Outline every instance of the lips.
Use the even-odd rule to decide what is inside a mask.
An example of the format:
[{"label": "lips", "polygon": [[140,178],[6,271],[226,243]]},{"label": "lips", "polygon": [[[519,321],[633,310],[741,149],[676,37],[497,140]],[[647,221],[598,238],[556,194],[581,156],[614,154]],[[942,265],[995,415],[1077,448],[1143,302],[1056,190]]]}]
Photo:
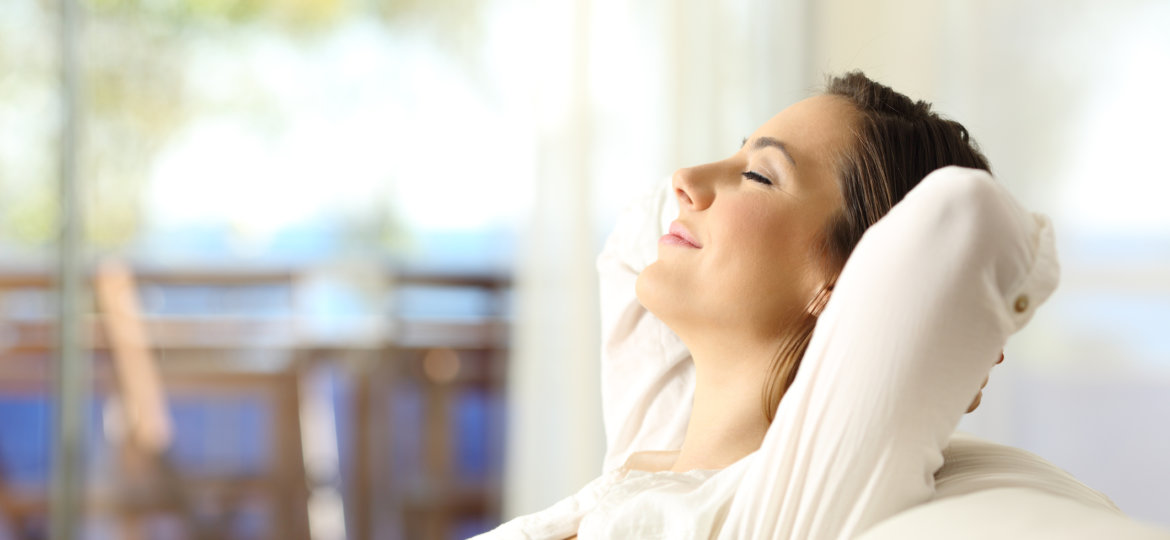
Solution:
[{"label": "lips", "polygon": [[670,225],[668,233],[660,238],[661,244],[676,245],[696,249],[700,249],[702,246],[686,228],[678,222],[674,221]]}]

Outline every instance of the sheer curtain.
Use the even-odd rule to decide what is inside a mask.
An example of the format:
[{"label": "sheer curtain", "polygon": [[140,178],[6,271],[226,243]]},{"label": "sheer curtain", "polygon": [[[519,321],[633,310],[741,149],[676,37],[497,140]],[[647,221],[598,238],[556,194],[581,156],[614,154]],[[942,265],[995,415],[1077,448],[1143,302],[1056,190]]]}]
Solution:
[{"label": "sheer curtain", "polygon": [[522,235],[518,273],[514,352],[509,371],[509,428],[504,518],[541,509],[570,494],[600,473],[605,440],[600,421],[599,336],[594,259],[613,219],[627,200],[679,167],[715,159],[734,152],[742,138],[788,104],[807,93],[804,1],[782,2],[748,0],[714,3],[695,0],[630,3],[613,0],[576,0],[561,3],[511,2],[499,20],[505,28],[531,36],[526,52],[534,78],[531,114],[537,131],[534,201]]}]

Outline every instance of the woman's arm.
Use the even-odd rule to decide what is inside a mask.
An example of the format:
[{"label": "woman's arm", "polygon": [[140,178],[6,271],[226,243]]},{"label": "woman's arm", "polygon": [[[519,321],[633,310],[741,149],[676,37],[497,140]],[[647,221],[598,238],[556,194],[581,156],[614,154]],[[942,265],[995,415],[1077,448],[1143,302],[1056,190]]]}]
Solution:
[{"label": "woman's arm", "polygon": [[693,364],[685,347],[669,328],[640,305],[635,295],[635,282],[638,274],[657,257],[657,242],[669,222],[677,213],[677,202],[667,182],[638,199],[623,212],[597,261],[600,282],[602,343],[601,378],[603,413],[607,443],[604,471],[622,466],[632,452],[647,450],[671,450],[680,448],[690,413],[694,382]]},{"label": "woman's arm", "polygon": [[1008,337],[1023,326],[1057,286],[1058,270],[1050,222],[1043,216],[1027,212],[985,172],[949,167],[932,173],[865,234],[844,269],[815,330],[796,379],[780,403],[777,415],[732,502],[720,538],[850,538],[891,515],[929,499],[944,446]]}]

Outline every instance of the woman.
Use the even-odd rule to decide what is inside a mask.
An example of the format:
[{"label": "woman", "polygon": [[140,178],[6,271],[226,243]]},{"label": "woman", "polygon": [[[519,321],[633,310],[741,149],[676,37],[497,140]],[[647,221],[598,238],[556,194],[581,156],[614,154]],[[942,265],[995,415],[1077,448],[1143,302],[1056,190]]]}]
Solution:
[{"label": "woman", "polygon": [[[979,389],[1009,336],[1023,326],[1055,287],[1058,272],[1048,219],[1025,211],[986,174],[987,164],[962,127],[857,72],[831,80],[825,93],[795,104],[762,125],[729,159],[676,172],[670,192],[679,209],[651,264],[641,267],[636,235],[615,234],[600,259],[606,351],[603,361],[603,393],[608,443],[606,473],[571,497],[542,512],[513,520],[487,535],[502,538],[692,538],[850,538],[889,516],[929,499],[943,449],[963,412],[978,404]],[[690,393],[689,378],[694,379],[692,409],[676,407]],[[620,301],[630,288],[636,290],[637,302]]]}]

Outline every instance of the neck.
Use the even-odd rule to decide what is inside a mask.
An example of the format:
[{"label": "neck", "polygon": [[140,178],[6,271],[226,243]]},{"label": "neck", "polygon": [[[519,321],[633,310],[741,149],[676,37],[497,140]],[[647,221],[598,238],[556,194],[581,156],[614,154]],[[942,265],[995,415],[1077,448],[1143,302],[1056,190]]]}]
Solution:
[{"label": "neck", "polygon": [[682,448],[672,470],[680,472],[695,469],[723,469],[759,448],[770,424],[764,413],[762,394],[774,347],[758,346],[751,350],[728,351],[725,346],[716,354],[699,355],[692,349],[696,370],[696,384],[692,412]]}]

